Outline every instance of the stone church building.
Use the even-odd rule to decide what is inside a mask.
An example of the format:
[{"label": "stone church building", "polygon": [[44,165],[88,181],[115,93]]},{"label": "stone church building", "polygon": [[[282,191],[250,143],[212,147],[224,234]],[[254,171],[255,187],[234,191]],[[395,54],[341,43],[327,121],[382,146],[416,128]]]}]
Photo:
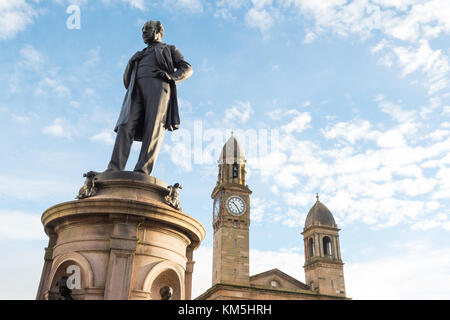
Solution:
[{"label": "stone church building", "polygon": [[[45,211],[42,216],[44,229],[49,238],[48,246],[45,250],[43,269],[36,299],[43,300],[148,300],[157,299],[190,300],[194,267],[194,252],[205,238],[205,229],[199,222],[169,201],[170,191],[175,187],[153,177],[126,171],[100,173],[94,177],[88,177],[83,187],[90,190],[89,197],[57,204]],[[318,199],[307,215],[303,232],[306,260],[304,265],[306,284],[276,269],[249,276],[249,239],[251,191],[247,185],[244,155],[236,139],[232,136],[224,146],[219,161],[219,171],[217,183],[212,193],[214,238],[212,286],[196,299],[346,299],[342,260],[339,243],[339,230],[331,213]]]},{"label": "stone church building", "polygon": [[214,203],[213,208],[213,227],[214,231],[213,254],[212,287],[197,298],[198,300],[239,299],[249,300],[258,299],[273,299],[294,300],[317,299],[346,299],[343,269],[339,243],[339,230],[331,213],[326,206],[319,201],[319,197],[308,213],[302,234],[304,242],[305,254],[305,261],[304,265],[306,284],[277,269],[270,270],[250,276],[249,271],[249,239],[251,191],[246,183],[245,156],[234,135],[225,144],[218,162],[219,171],[217,183],[211,195]]}]

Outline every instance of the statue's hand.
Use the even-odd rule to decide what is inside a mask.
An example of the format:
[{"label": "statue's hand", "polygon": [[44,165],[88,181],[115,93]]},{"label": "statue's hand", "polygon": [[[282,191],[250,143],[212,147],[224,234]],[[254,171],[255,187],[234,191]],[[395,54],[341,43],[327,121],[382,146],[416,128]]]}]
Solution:
[{"label": "statue's hand", "polygon": [[169,82],[174,82],[174,80],[172,78],[167,72],[163,71],[159,71],[158,76],[165,81],[171,83]]}]

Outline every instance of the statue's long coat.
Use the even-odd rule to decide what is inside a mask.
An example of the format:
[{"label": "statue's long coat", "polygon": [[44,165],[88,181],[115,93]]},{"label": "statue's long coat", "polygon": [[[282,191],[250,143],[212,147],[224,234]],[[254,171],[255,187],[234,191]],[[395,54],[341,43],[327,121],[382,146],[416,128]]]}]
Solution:
[{"label": "statue's long coat", "polygon": [[[174,46],[163,43],[156,43],[155,48],[156,58],[161,69],[169,74],[175,82],[170,84],[171,93],[168,105],[165,127],[168,131],[178,130],[180,123],[176,87],[176,83],[184,80],[191,76],[193,72],[191,65],[185,61],[183,56],[179,50]],[[115,127],[114,131],[117,132],[119,125],[127,123],[128,121],[131,108],[140,106],[132,105],[138,103],[133,98],[133,93],[136,81],[138,61],[132,63],[131,60],[128,64],[124,73],[124,85],[127,90],[119,117]],[[143,121],[137,128],[134,139],[136,141],[142,141],[143,129]],[[142,53],[147,49],[143,49],[141,52]]]}]

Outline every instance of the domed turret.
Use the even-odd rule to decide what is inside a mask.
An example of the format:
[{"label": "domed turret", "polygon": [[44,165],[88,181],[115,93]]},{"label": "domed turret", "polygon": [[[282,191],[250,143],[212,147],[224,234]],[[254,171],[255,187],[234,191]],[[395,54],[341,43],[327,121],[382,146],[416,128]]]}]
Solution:
[{"label": "domed turret", "polygon": [[232,133],[231,137],[227,141],[224,145],[221,152],[220,156],[218,160],[219,171],[217,185],[231,183],[245,185],[245,174],[246,176],[245,165],[246,161],[242,150],[237,140]]},{"label": "domed turret", "polygon": [[339,230],[333,216],[328,208],[320,202],[318,194],[316,195],[317,200],[310,210],[306,218],[303,232],[305,251],[305,280],[312,290],[322,294],[345,297],[345,286],[343,268],[343,264],[341,257],[339,235]]},{"label": "domed turret", "polygon": [[337,226],[335,222],[334,218],[329,209],[323,204],[319,200],[318,194],[317,197],[316,195],[317,201],[310,210],[305,221],[304,230],[308,229],[313,226],[325,226],[336,228]]},{"label": "domed turret", "polygon": [[244,154],[238,142],[234,136],[233,134],[228,140],[223,147],[221,154],[218,160],[219,164],[235,164],[233,163],[241,164],[245,163],[245,159]]}]

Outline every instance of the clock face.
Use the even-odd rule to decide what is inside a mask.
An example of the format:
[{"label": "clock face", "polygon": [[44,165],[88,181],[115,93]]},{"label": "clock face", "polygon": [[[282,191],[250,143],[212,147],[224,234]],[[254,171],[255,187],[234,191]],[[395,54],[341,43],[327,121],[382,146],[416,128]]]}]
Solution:
[{"label": "clock face", "polygon": [[229,212],[233,215],[238,216],[242,215],[246,210],[246,205],[244,200],[237,196],[233,196],[229,198],[227,202],[227,208]]},{"label": "clock face", "polygon": [[218,215],[220,210],[220,199],[218,198],[214,200],[214,204],[213,211],[214,218],[217,218]]}]

